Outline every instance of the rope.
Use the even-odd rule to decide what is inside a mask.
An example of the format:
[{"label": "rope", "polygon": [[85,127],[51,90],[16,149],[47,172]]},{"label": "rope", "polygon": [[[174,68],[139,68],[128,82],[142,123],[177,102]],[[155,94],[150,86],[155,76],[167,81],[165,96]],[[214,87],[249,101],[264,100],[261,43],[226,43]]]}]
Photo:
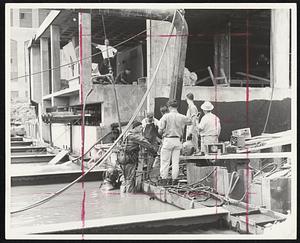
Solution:
[{"label": "rope", "polygon": [[72,182],[56,192],[49,196],[30,205],[21,209],[10,212],[13,214],[25,211],[34,208],[43,204],[47,202],[53,198],[57,196],[69,188],[77,182],[83,178],[93,169],[98,165],[100,166],[102,161],[105,161],[112,150],[122,138],[126,133],[129,129],[132,123],[138,114],[144,103],[154,83],[155,79],[163,58],[165,52],[171,36],[172,32],[174,28],[174,24],[176,12],[178,10],[175,10],[172,22],[168,36],[161,55],[155,70],[151,81],[148,88],[135,111],[124,130],[119,136],[108,150],[96,161],[94,165],[83,174],[76,179]]}]

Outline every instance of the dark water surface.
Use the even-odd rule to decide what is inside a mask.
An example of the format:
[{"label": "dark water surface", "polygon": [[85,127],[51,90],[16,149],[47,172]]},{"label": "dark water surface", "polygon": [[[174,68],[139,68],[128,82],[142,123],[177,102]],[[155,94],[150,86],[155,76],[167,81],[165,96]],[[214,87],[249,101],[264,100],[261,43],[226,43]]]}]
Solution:
[{"label": "dark water surface", "polygon": [[[62,223],[81,220],[83,191],[86,190],[85,207],[85,220],[105,218],[121,216],[134,215],[182,210],[171,205],[155,200],[149,200],[149,196],[141,193],[131,194],[124,194],[116,190],[105,192],[99,190],[100,182],[85,182],[83,190],[81,182],[76,184],[58,196],[42,205],[32,209],[12,215],[11,218],[11,228],[34,226],[49,224]],[[11,194],[11,210],[16,210],[22,208],[48,196],[67,185],[68,184],[55,184],[53,185],[29,186],[24,186],[12,187]],[[235,232],[223,229],[211,229],[210,225],[209,227],[199,229],[194,227],[185,229],[176,229],[167,233],[182,234],[234,234]]]}]

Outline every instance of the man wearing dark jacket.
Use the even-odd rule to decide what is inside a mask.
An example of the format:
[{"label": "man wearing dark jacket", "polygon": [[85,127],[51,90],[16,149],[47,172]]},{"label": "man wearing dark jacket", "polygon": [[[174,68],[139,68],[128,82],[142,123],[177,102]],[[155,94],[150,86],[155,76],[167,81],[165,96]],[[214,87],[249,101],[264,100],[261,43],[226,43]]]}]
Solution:
[{"label": "man wearing dark jacket", "polygon": [[132,129],[128,133],[125,139],[126,155],[127,160],[120,165],[122,172],[122,177],[121,192],[134,192],[135,188],[135,184],[136,170],[138,163],[138,159],[140,147],[141,146],[147,149],[150,153],[157,154],[157,148],[150,143],[149,143],[147,139],[142,136],[142,123],[140,122],[134,121],[132,125]]}]

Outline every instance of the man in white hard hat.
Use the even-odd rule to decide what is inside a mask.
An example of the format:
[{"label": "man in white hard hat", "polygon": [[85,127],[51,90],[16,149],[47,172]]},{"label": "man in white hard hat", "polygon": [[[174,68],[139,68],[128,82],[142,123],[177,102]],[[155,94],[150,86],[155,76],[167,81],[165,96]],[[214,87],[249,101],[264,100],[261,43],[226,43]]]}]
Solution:
[{"label": "man in white hard hat", "polygon": [[205,101],[201,106],[202,111],[203,110],[204,114],[198,126],[201,138],[201,152],[207,153],[206,152],[205,145],[218,142],[218,138],[220,134],[221,129],[220,120],[216,115],[211,112],[212,111],[214,107],[209,101]]}]

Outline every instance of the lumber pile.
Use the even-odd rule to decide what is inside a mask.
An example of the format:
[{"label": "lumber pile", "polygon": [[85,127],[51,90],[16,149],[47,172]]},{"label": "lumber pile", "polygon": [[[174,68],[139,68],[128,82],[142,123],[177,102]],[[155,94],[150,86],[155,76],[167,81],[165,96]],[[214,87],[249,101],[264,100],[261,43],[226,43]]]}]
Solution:
[{"label": "lumber pile", "polygon": [[263,149],[267,149],[276,147],[280,147],[282,146],[291,144],[292,138],[292,134],[291,130],[270,134],[264,133],[259,136],[248,138],[245,139],[245,147],[243,148],[237,149],[237,153],[254,152],[259,151]]}]

